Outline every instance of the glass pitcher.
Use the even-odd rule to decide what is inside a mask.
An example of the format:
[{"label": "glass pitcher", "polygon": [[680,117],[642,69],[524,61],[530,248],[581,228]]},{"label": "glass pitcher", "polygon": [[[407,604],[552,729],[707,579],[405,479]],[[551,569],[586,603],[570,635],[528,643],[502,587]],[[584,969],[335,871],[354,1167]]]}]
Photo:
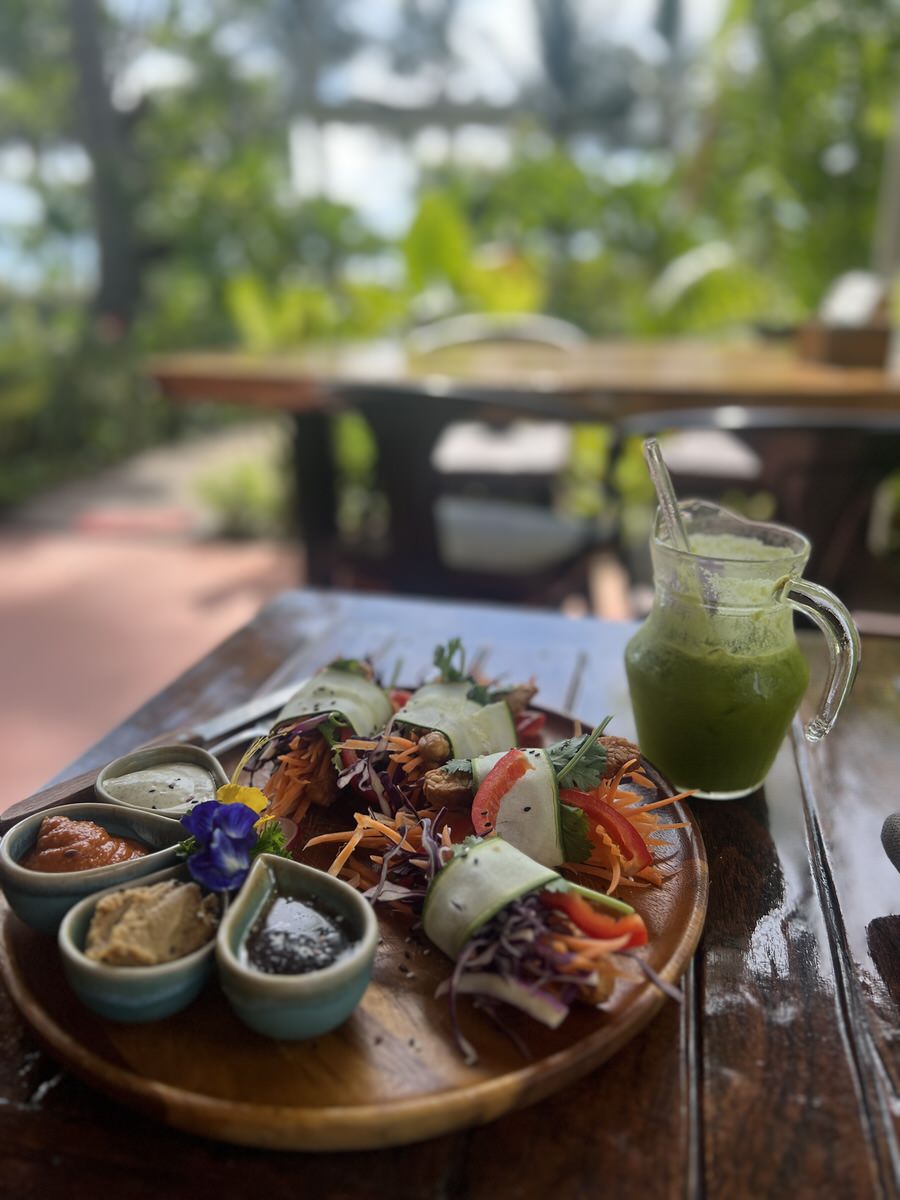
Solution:
[{"label": "glass pitcher", "polygon": [[693,500],[680,504],[692,552],[675,549],[659,516],[651,540],[655,593],[652,611],[626,648],[625,661],[640,746],[644,754],[681,790],[695,789],[700,796],[729,800],[749,794],[762,784],[806,689],[810,672],[793,633],[793,609],[806,613],[825,634],[832,664],[819,711],[805,730],[808,741],[819,741],[831,728],[852,685],[860,660],[859,636],[848,610],[830,591],[800,579],[811,545],[800,532],[777,525],[747,521],[711,503]]}]

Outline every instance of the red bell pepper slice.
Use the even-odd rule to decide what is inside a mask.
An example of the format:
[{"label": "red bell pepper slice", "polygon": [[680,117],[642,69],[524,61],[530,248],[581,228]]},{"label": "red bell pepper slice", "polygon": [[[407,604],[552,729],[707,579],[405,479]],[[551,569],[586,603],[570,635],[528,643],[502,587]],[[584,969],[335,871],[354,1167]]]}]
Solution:
[{"label": "red bell pepper slice", "polygon": [[517,781],[534,768],[523,750],[515,748],[510,750],[495,764],[484,778],[473,799],[471,814],[473,827],[480,837],[493,832],[501,801]]},{"label": "red bell pepper slice", "polygon": [[625,948],[644,945],[648,942],[648,933],[642,917],[637,913],[615,916],[597,909],[585,898],[574,892],[543,891],[540,895],[541,902],[547,907],[559,910],[565,913],[580,930],[588,936],[600,940],[609,940],[629,935],[630,939]]},{"label": "red bell pepper slice", "polygon": [[573,789],[561,789],[560,796],[562,803],[582,808],[589,820],[602,827],[607,832],[624,854],[629,873],[637,872],[652,864],[652,854],[637,829],[613,806],[595,794]]},{"label": "red bell pepper slice", "polygon": [[540,747],[542,744],[541,733],[548,717],[545,713],[530,709],[526,709],[517,716],[515,721],[516,739],[518,746]]}]

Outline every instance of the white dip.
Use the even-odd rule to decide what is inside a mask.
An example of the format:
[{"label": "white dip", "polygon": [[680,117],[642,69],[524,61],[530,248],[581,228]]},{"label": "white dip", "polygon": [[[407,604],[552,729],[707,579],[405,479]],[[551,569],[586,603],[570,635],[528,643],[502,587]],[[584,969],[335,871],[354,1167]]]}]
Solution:
[{"label": "white dip", "polygon": [[128,804],[149,810],[168,811],[179,809],[186,811],[198,803],[216,799],[217,782],[209,771],[201,766],[187,762],[173,762],[143,769],[106,780],[104,786],[109,794]]}]

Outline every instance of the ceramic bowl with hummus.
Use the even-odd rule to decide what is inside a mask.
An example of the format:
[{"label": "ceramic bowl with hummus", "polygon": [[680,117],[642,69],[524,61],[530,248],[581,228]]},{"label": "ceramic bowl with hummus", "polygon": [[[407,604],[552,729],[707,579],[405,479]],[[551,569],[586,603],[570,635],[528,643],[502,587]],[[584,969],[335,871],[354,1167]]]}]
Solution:
[{"label": "ceramic bowl with hummus", "polygon": [[97,1014],[116,1021],[130,1023],[159,1020],[183,1009],[197,996],[212,970],[216,935],[223,903],[219,897],[206,892],[192,881],[185,864],[86,897],[68,911],[59,927],[58,942],[64,974],[81,1002]]},{"label": "ceramic bowl with hummus", "polygon": [[55,933],[64,914],[83,897],[115,885],[131,882],[177,863],[177,844],[184,838],[181,826],[167,817],[108,804],[86,803],[60,806],[26,817],[7,832],[0,843],[0,885],[13,911],[23,922],[43,932]]},{"label": "ceramic bowl with hummus", "polygon": [[370,981],[378,942],[378,925],[371,906],[351,885],[327,873],[276,855],[259,854],[243,887],[225,915],[218,931],[216,955],[221,985],[235,1014],[254,1031],[270,1037],[299,1040],[324,1034],[343,1023],[359,1003]]},{"label": "ceramic bowl with hummus", "polygon": [[198,746],[174,744],[147,748],[124,755],[105,766],[98,775],[95,785],[97,800],[179,819],[199,803],[215,799],[218,788],[229,781],[220,762],[206,750]]}]

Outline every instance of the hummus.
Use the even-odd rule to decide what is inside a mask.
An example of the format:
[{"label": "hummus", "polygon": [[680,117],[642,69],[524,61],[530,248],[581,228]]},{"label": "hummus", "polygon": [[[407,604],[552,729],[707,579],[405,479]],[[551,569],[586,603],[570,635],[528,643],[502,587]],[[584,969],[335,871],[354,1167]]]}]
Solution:
[{"label": "hummus", "polygon": [[171,879],[151,886],[129,888],[103,897],[97,902],[86,939],[85,954],[92,960],[114,966],[151,966],[181,958],[201,947],[213,937],[219,920],[219,901],[214,895],[203,896],[197,883],[182,883]]},{"label": "hummus", "polygon": [[93,821],[75,820],[58,815],[43,818],[35,844],[19,861],[19,865],[28,869],[53,873],[72,872],[120,863],[149,854],[151,850],[136,840],[115,836]]},{"label": "hummus", "polygon": [[110,795],[132,806],[163,812],[176,809],[186,811],[198,803],[216,799],[217,783],[210,772],[198,764],[187,762],[173,762],[150,767],[105,780],[104,787]]}]

